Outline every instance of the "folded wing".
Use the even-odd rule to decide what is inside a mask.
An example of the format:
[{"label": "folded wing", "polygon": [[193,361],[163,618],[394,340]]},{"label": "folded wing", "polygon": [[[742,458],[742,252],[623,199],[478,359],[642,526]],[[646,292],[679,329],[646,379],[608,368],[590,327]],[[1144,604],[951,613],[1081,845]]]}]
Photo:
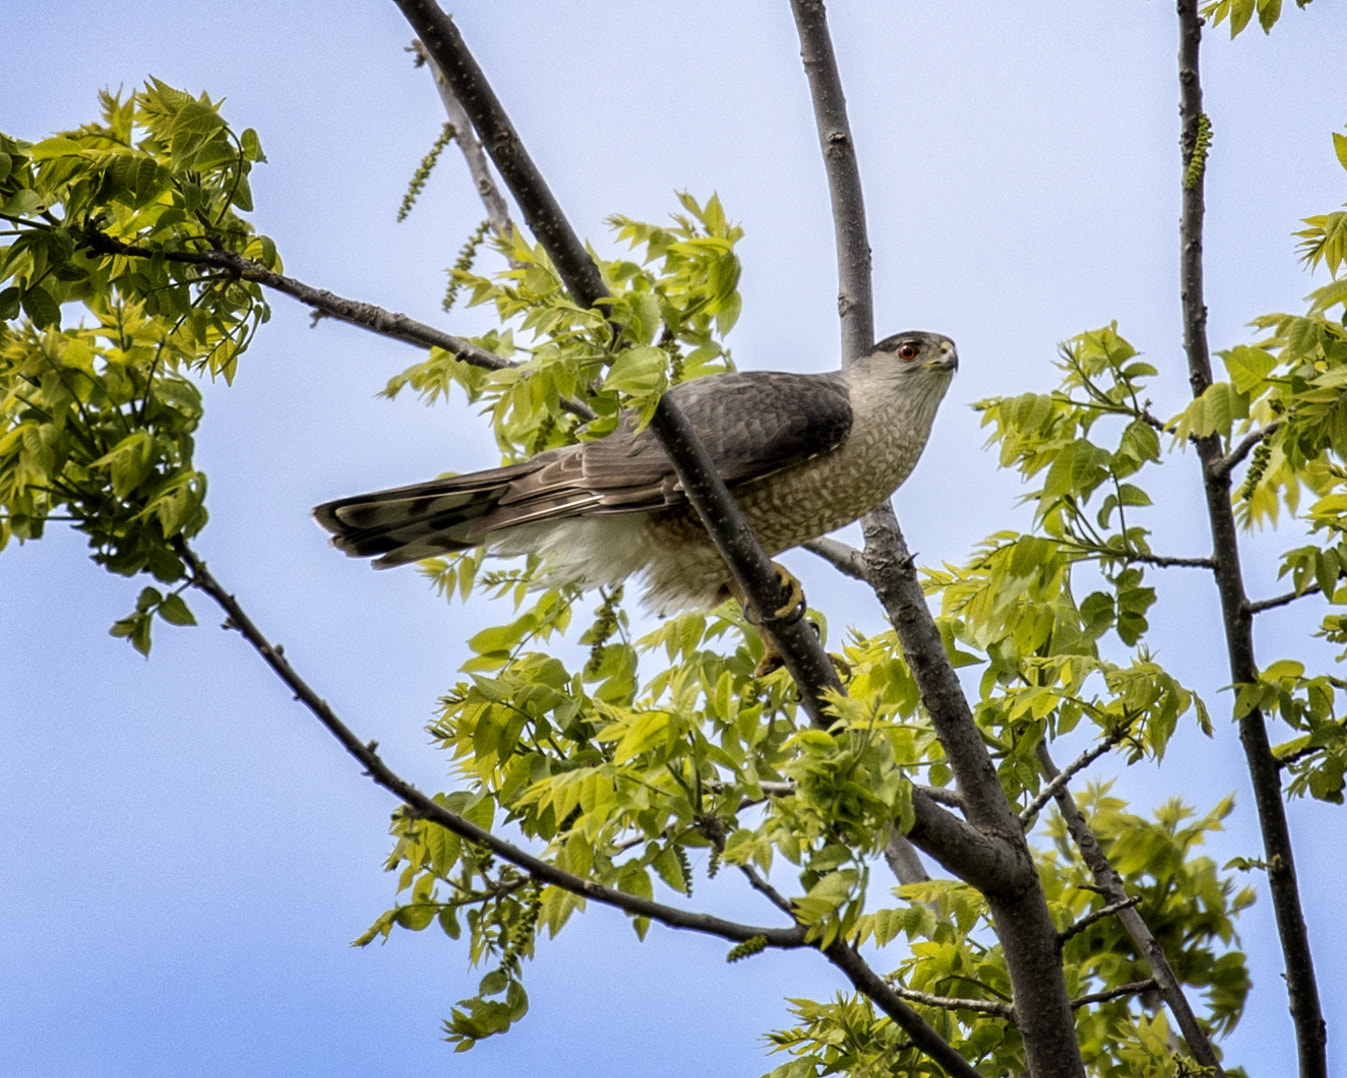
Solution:
[{"label": "folded wing", "polygon": [[[398,565],[481,544],[495,533],[523,524],[600,514],[646,512],[686,505],[686,499],[660,443],[647,428],[637,433],[635,415],[626,414],[616,431],[605,438],[547,451],[523,463],[337,500],[316,507],[313,515],[333,536],[332,543],[354,557],[378,556],[378,567]],[[720,475],[732,489],[837,448],[849,433],[852,417],[846,389],[838,376],[749,372],[711,376],[677,386],[671,393],[706,446]]]}]

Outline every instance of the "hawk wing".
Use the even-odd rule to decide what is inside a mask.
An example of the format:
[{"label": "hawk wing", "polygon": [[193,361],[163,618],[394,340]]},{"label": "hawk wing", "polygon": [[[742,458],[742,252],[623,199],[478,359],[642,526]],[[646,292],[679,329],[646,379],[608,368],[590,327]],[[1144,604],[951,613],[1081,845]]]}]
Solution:
[{"label": "hawk wing", "polygon": [[[548,451],[522,463],[339,500],[316,507],[313,514],[321,525],[334,533],[333,544],[354,556],[382,555],[377,565],[387,567],[477,545],[494,532],[523,524],[597,514],[644,512],[686,504],[686,498],[663,448],[649,428],[636,432],[636,416],[627,413],[614,433],[604,438]],[[846,388],[839,375],[748,372],[709,376],[676,386],[670,393],[706,447],[720,475],[730,487],[760,479],[840,446],[851,429],[852,413]]]}]

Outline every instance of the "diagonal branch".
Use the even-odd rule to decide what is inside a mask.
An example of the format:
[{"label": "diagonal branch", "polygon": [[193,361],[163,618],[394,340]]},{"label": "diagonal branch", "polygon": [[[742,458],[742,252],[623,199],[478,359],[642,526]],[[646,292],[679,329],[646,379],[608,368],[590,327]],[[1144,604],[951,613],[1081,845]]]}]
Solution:
[{"label": "diagonal branch", "polygon": [[190,569],[192,586],[208,595],[228,615],[225,627],[237,630],[301,702],[363,767],[372,780],[405,802],[411,815],[440,826],[473,843],[483,846],[539,881],[636,916],[644,916],[673,928],[690,930],[738,942],[764,937],[768,946],[787,949],[807,946],[805,929],[798,925],[787,928],[765,928],[728,921],[708,914],[690,912],[618,891],[568,872],[504,840],[443,807],[393,771],[377,754],[374,743],[363,743],[294,669],[278,644],[274,646],[180,536],[173,541],[174,550]]},{"label": "diagonal branch", "polygon": [[1294,591],[1278,596],[1256,601],[1248,600],[1244,605],[1244,609],[1251,615],[1289,604],[1301,598],[1316,594],[1320,594],[1322,590],[1318,584],[1314,582],[1301,591]]},{"label": "diagonal branch", "polygon": [[[574,300],[589,309],[609,295],[596,264],[565,216],[454,23],[433,0],[395,0],[429,56],[433,58],[451,91],[464,107],[530,229],[544,247]],[[785,598],[779,576],[748,527],[705,450],[680,411],[667,396],[659,402],[650,425],[668,455],[683,488],[763,626],[776,643],[802,695],[802,702],[815,724],[828,725],[826,692],[841,690],[837,674],[815,634],[802,618],[775,617]]]},{"label": "diagonal branch", "polygon": [[[1271,750],[1263,711],[1254,707],[1238,718],[1240,737],[1251,779],[1268,869],[1268,880],[1284,961],[1289,1006],[1295,1027],[1301,1078],[1327,1078],[1326,1031],[1299,890],[1278,765]],[[1199,132],[1211,127],[1203,111],[1199,61],[1202,23],[1198,0],[1179,0],[1179,69],[1183,164],[1180,277],[1184,343],[1193,398],[1199,398],[1212,382],[1203,287],[1204,158],[1199,154]],[[1231,679],[1236,685],[1256,681],[1256,664],[1252,634],[1252,615],[1242,579],[1238,535],[1233,515],[1229,470],[1225,468],[1219,435],[1195,438],[1203,479]]]},{"label": "diagonal branch", "polygon": [[[1068,789],[1063,784],[1056,792],[1056,803],[1065,823],[1108,906],[1115,908],[1120,922],[1150,968],[1161,994],[1178,1024],[1194,1059],[1204,1067],[1211,1068],[1214,1078],[1222,1078],[1224,1073],[1210,1042],[1190,1006],[1161,946],[1130,901],[1122,878],[1109,861]],[[1060,776],[1046,744],[1039,742],[1037,754],[1044,773],[1052,782]]]},{"label": "diagonal branch", "polygon": [[897,1025],[906,1032],[914,1045],[943,1067],[953,1078],[982,1078],[980,1073],[914,1011],[884,979],[877,975],[853,948],[837,939],[824,952],[831,962],[849,978],[856,989],[868,998]]},{"label": "diagonal branch", "polygon": [[1283,424],[1284,420],[1274,420],[1264,427],[1251,432],[1222,459],[1213,463],[1218,476],[1225,477],[1260,444],[1271,435]]},{"label": "diagonal branch", "polygon": [[513,226],[506,203],[491,175],[481,144],[477,139],[470,117],[450,88],[434,59],[428,55],[419,41],[414,41],[409,50],[415,55],[417,66],[424,64],[429,68],[457,142],[486,211],[489,224],[493,231],[504,238],[513,234]]},{"label": "diagonal branch", "polygon": [[[442,349],[468,364],[490,370],[497,370],[519,366],[469,341],[408,317],[368,303],[344,298],[268,269],[255,261],[229,250],[189,251],[170,251],[127,243],[87,226],[78,238],[82,246],[96,253],[142,258],[161,258],[166,261],[218,270],[242,280],[257,283],[293,298],[328,317],[369,330],[379,335],[421,347]],[[580,401],[562,400],[562,407],[585,420],[594,419],[594,412]]]},{"label": "diagonal branch", "polygon": [[1075,1009],[1088,1005],[1154,990],[1158,986],[1154,977],[1142,981],[1127,983],[1094,993],[1090,993],[1076,998],[1071,1001],[1071,1007]]},{"label": "diagonal branch", "polygon": [[1127,730],[1119,729],[1109,733],[1097,744],[1084,752],[1047,783],[1019,815],[1021,826],[1027,829],[1043,806],[1068,784],[1073,776],[1106,753],[1127,735]]},{"label": "diagonal branch", "polygon": [[1064,943],[1084,931],[1097,922],[1122,910],[1136,906],[1140,901],[1140,896],[1133,896],[1116,902],[1112,902],[1094,911],[1070,925],[1059,933],[1059,943]]},{"label": "diagonal branch", "polygon": [[[766,928],[729,921],[708,914],[694,913],[621,892],[568,872],[521,849],[448,810],[396,774],[379,758],[373,742],[363,743],[293,668],[280,646],[271,644],[235,599],[180,536],[173,541],[174,550],[189,567],[192,585],[212,598],[227,616],[226,627],[238,630],[294,695],[363,767],[372,780],[402,800],[412,815],[443,827],[469,841],[487,847],[498,856],[526,872],[532,878],[632,915],[647,917],[671,928],[688,930],[739,942],[762,940],[768,946],[780,949],[810,947],[805,926]],[[854,950],[838,941],[822,952],[909,1035],[914,1044],[959,1078],[983,1078],[946,1040],[891,992]],[[779,903],[785,899],[760,880],[768,897]]]},{"label": "diagonal branch", "polygon": [[988,1014],[1014,1023],[1015,1013],[1012,1005],[992,1000],[940,996],[892,984],[891,989],[902,999],[932,1007],[949,1010],[968,1010]]},{"label": "diagonal branch", "polygon": [[802,547],[830,564],[844,575],[863,581],[868,581],[866,565],[863,552],[841,541],[826,536],[806,542]]}]

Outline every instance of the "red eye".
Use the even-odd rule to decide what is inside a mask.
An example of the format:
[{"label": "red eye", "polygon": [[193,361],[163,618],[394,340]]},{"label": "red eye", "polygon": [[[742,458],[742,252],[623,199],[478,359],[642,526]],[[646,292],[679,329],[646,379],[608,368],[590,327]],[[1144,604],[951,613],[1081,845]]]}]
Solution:
[{"label": "red eye", "polygon": [[899,346],[897,353],[900,358],[904,360],[914,360],[919,354],[919,348],[915,343],[909,342],[905,342]]}]

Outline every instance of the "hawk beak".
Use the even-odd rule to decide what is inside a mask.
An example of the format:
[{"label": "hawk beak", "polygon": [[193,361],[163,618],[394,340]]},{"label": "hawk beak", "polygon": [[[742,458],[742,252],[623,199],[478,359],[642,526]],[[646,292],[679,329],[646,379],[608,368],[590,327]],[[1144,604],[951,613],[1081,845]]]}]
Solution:
[{"label": "hawk beak", "polygon": [[957,352],[952,342],[942,345],[941,353],[938,358],[930,360],[927,365],[930,369],[951,372],[956,371],[958,367],[958,359]]}]

